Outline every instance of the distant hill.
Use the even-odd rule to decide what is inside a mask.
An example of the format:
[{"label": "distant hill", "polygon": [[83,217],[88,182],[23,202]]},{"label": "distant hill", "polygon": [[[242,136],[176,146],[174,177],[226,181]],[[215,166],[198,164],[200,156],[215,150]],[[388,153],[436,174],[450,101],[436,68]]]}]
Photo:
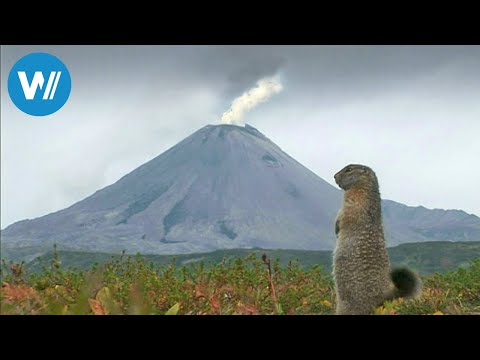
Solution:
[{"label": "distant hill", "polygon": [[[422,274],[430,274],[436,272],[445,272],[461,266],[467,266],[473,260],[480,257],[480,242],[428,242],[424,243],[411,243],[401,245],[388,249],[391,261],[394,266],[406,265]],[[157,264],[170,264],[174,257],[177,265],[186,265],[202,261],[206,264],[210,263],[217,263],[221,261],[230,261],[253,253],[260,257],[264,252],[272,259],[278,259],[282,265],[292,261],[297,261],[300,266],[307,268],[316,265],[321,265],[327,272],[331,272],[332,253],[327,251],[277,250],[251,249],[232,249],[230,250],[220,250],[204,253],[173,255],[147,255],[143,256],[147,261]],[[87,269],[96,263],[101,264],[121,256],[101,253],[66,251],[58,251],[63,268],[72,267],[79,269]],[[49,252],[27,263],[27,268],[31,271],[40,271],[43,266],[48,266],[52,260],[53,252]]]},{"label": "distant hill", "polygon": [[[51,249],[54,242],[64,250],[118,253],[125,249],[129,254],[185,254],[227,249],[251,248],[313,250],[333,250],[335,244],[334,221],[342,200],[342,192],[296,161],[258,130],[250,126],[208,125],[197,131],[159,156],[137,168],[116,182],[65,209],[36,219],[20,221],[1,231],[1,252],[7,256],[22,253],[24,259],[29,260]],[[387,244],[393,246],[408,242],[437,241],[480,241],[480,218],[460,210],[430,210],[423,207],[411,207],[384,199],[382,206]],[[315,151],[319,157],[324,156],[320,143]]]}]

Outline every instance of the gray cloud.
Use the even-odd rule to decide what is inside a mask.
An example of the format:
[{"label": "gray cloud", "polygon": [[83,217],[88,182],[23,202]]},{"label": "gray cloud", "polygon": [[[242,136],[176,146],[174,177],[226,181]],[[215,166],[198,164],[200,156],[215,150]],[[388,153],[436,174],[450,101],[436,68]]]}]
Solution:
[{"label": "gray cloud", "polygon": [[[383,196],[407,204],[443,208],[458,208],[480,215],[479,198],[475,193],[480,171],[475,165],[480,149],[477,137],[480,132],[480,46],[124,46],[1,46],[1,227],[25,218],[41,216],[68,206],[116,180],[139,165],[159,154],[203,125],[217,123],[234,98],[252,86],[259,78],[281,73],[284,91],[247,115],[246,122],[257,127],[292,156],[331,183],[331,175],[350,161],[370,164],[379,174]],[[9,100],[5,81],[11,67],[21,56],[35,51],[49,52],[61,58],[69,68],[72,78],[72,94],[66,106],[48,118],[34,118],[21,113]]]}]

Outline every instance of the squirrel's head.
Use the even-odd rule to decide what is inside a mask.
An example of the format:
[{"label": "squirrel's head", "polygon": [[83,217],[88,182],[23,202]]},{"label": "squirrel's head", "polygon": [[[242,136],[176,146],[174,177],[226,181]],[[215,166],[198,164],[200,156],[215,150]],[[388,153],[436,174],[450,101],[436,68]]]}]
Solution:
[{"label": "squirrel's head", "polygon": [[350,164],[344,168],[334,175],[335,182],[337,183],[340,188],[346,191],[347,190],[358,187],[369,187],[378,188],[378,183],[377,178],[373,170],[367,166],[355,164]]}]

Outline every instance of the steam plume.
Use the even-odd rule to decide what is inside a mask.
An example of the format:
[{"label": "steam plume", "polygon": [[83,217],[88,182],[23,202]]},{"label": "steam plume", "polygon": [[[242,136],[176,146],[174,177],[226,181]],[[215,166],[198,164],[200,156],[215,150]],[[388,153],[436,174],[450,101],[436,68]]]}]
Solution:
[{"label": "steam plume", "polygon": [[242,119],[245,113],[257,106],[259,104],[268,100],[273,95],[277,94],[283,90],[283,86],[277,78],[274,77],[270,78],[263,78],[258,81],[255,86],[235,99],[232,103],[231,107],[222,115],[222,122],[229,124],[241,124],[243,123]]}]

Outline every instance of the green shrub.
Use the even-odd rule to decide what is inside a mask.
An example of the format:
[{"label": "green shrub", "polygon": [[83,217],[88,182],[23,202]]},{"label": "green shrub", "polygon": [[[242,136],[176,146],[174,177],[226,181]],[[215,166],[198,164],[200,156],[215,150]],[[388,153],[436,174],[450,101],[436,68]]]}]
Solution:
[{"label": "green shrub", "polygon": [[[174,259],[169,265],[156,265],[147,262],[140,256],[135,257],[122,255],[101,266],[96,265],[86,272],[73,269],[62,269],[60,260],[57,255],[41,273],[25,273],[21,264],[3,264],[2,275],[3,280],[0,298],[2,314],[302,314],[333,314],[335,303],[333,279],[318,266],[306,269],[293,262],[281,267],[278,260],[271,263],[272,279],[277,297],[273,298],[266,263],[257,254],[253,253],[248,256],[209,264],[199,262],[177,267]],[[469,314],[480,313],[480,258],[469,266],[444,274],[435,274],[423,278],[424,289],[419,299],[389,301],[375,310],[375,314]]]}]

